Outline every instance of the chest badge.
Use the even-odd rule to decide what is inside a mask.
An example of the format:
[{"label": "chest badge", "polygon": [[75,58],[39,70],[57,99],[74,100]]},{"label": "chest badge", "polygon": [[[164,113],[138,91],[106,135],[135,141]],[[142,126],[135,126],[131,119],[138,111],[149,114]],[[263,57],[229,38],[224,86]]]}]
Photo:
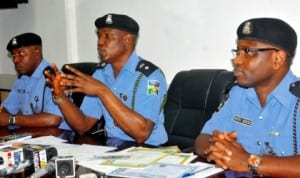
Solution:
[{"label": "chest badge", "polygon": [[234,116],[233,120],[236,122],[237,122],[244,125],[251,126],[252,126],[252,121],[248,119],[237,116]]}]

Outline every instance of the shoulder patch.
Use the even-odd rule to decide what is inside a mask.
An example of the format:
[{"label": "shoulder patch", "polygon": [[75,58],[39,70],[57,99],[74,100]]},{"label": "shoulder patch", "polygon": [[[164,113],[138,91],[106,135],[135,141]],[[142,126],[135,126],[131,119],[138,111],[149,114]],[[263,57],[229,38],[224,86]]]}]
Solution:
[{"label": "shoulder patch", "polygon": [[98,63],[97,66],[98,69],[102,69],[105,68],[106,64],[107,66],[107,63],[102,61],[103,62]]},{"label": "shoulder patch", "polygon": [[158,67],[152,63],[148,61],[142,59],[138,64],[136,68],[136,71],[138,71],[145,75],[145,76],[149,76],[151,74],[157,69],[158,69]]}]

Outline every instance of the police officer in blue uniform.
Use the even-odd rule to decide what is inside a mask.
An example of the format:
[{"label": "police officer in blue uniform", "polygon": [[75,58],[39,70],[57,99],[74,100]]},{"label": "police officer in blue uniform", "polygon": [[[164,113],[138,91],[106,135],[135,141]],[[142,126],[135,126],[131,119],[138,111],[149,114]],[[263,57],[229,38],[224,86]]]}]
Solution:
[{"label": "police officer in blue uniform", "polygon": [[61,113],[59,109],[52,99],[51,89],[46,84],[45,78],[43,71],[46,67],[51,65],[43,58],[42,51],[42,40],[37,34],[31,33],[24,33],[14,37],[8,42],[7,49],[11,54],[13,63],[18,74],[18,76],[8,96],[2,104],[0,112],[0,126],[8,126],[12,128],[17,127],[57,127],[61,122]]},{"label": "police officer in blue uniform", "polygon": [[[143,59],[137,55],[135,48],[137,41],[139,29],[138,23],[129,16],[121,14],[107,14],[94,21],[97,28],[98,41],[97,45],[99,55],[101,59],[98,70],[95,71],[92,77],[83,74],[71,67],[66,68],[77,75],[60,75],[56,66],[53,66],[56,72],[56,78],[48,76],[48,81],[54,88],[53,93],[56,101],[69,124],[79,133],[82,134],[86,132],[96,124],[97,120],[103,116],[105,120],[105,128],[108,139],[107,145],[119,146],[123,140],[130,141],[134,141],[138,143],[144,143],[157,146],[167,142],[167,135],[164,126],[164,117],[163,110],[167,89],[166,79],[161,70],[156,66],[150,62]],[[79,110],[64,94],[72,92],[82,92],[86,94]],[[63,91],[65,86],[70,88]]]},{"label": "police officer in blue uniform", "polygon": [[195,144],[196,152],[210,160],[214,160],[221,167],[231,170],[226,172],[227,177],[248,177],[257,176],[280,177],[299,177],[300,173],[299,167],[300,161],[299,152],[300,146],[298,143],[300,136],[299,127],[300,123],[298,106],[300,102],[297,92],[294,88],[299,78],[294,75],[290,68],[296,50],[297,42],[297,36],[295,30],[288,24],[280,19],[272,18],[255,18],[244,21],[239,27],[237,31],[238,38],[237,43],[237,49],[232,50],[235,56],[233,60],[234,68],[234,74],[237,80],[238,85],[234,86],[230,92],[230,96],[221,110],[215,113],[212,117],[205,125],[197,139]]}]

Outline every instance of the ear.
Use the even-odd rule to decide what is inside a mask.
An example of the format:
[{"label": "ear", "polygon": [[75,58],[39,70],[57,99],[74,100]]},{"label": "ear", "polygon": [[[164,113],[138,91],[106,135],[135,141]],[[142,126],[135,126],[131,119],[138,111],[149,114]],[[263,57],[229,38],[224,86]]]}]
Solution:
[{"label": "ear", "polygon": [[131,43],[131,35],[129,33],[125,33],[123,37],[124,43],[128,45]]},{"label": "ear", "polygon": [[124,43],[129,50],[132,50],[134,47],[134,38],[132,34],[126,33],[123,37],[123,39]]},{"label": "ear", "polygon": [[276,52],[276,55],[274,59],[273,57],[273,67],[274,69],[278,69],[283,65],[287,65],[287,53],[282,50],[280,50]]},{"label": "ear", "polygon": [[41,47],[39,46],[35,46],[33,50],[34,54],[37,55],[41,55]]}]

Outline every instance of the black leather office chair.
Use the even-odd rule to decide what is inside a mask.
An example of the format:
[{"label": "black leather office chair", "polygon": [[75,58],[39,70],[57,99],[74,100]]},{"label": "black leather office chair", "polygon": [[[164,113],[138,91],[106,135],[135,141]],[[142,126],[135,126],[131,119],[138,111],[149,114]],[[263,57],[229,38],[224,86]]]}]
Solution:
[{"label": "black leather office chair", "polygon": [[[93,62],[80,62],[76,63],[71,63],[63,65],[62,70],[65,73],[69,73],[67,74],[73,73],[64,67],[67,65],[73,67],[82,72],[89,75],[92,75],[99,65],[99,63]],[[88,134],[96,134],[101,135],[105,132],[103,131],[104,129],[105,121],[106,120],[102,119],[98,121],[98,122],[95,126],[88,131]],[[80,106],[85,95],[86,94],[80,93],[72,93],[72,95],[73,103],[79,107],[81,107]]]},{"label": "black leather office chair", "polygon": [[225,99],[230,89],[234,83],[234,79],[232,72],[221,69],[199,69],[195,70],[183,71],[177,73],[171,83],[168,90],[167,100],[164,112],[165,116],[165,126],[168,133],[168,142],[164,145],[178,145],[183,152],[192,152],[195,139],[200,132],[205,123],[217,109],[221,101]]}]

